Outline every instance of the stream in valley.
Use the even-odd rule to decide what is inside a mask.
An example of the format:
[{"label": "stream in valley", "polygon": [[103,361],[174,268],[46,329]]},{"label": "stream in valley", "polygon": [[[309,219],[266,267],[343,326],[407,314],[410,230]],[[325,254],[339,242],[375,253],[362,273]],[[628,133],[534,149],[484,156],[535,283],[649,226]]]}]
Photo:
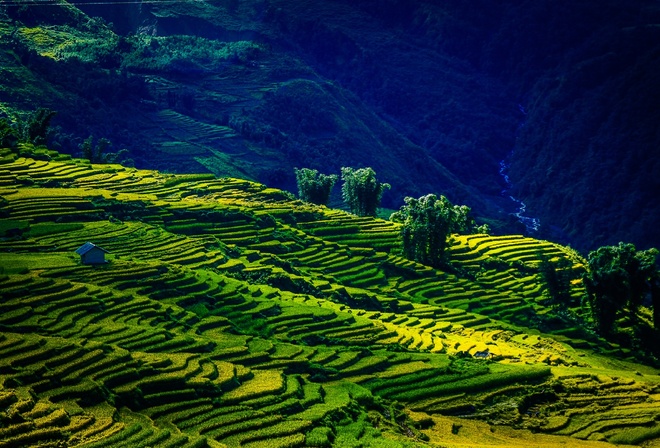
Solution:
[{"label": "stream in valley", "polygon": [[[513,203],[514,211],[510,213],[517,218],[519,222],[525,225],[527,232],[531,233],[535,233],[539,230],[540,224],[540,220],[537,218],[526,216],[526,212],[527,206],[523,201],[508,193],[513,188],[513,184],[508,174],[509,164],[507,160],[512,160],[514,153],[513,149],[506,158],[500,161],[500,167],[499,172],[505,183],[506,187],[502,190],[501,195],[504,197],[508,197]],[[518,107],[520,111],[523,115],[527,115],[525,108],[519,104]],[[523,121],[518,128],[519,129],[525,125],[525,121]]]}]

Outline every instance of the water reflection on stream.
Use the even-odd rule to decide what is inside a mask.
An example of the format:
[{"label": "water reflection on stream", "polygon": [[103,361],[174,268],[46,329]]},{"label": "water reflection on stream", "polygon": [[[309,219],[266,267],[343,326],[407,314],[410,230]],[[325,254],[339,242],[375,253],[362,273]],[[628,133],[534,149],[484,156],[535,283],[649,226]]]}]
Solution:
[{"label": "water reflection on stream", "polygon": [[[533,233],[538,231],[540,226],[540,220],[537,218],[525,216],[526,208],[526,204],[521,200],[507,193],[512,189],[513,185],[507,173],[509,166],[504,158],[504,160],[500,161],[500,167],[499,172],[505,182],[506,188],[502,190],[501,195],[508,198],[515,203],[516,212],[511,213],[523,224],[524,224],[528,232]],[[512,152],[507,158],[509,159],[513,156]]]},{"label": "water reflection on stream", "polygon": [[[521,200],[509,194],[509,191],[512,189],[513,185],[508,174],[509,165],[506,161],[512,159],[514,154],[513,149],[506,158],[500,161],[500,167],[499,172],[505,183],[506,187],[502,190],[501,194],[503,197],[507,197],[515,204],[514,207],[515,211],[511,213],[514,216],[526,227],[527,232],[534,233],[538,231],[540,226],[540,220],[537,218],[525,216],[526,210],[526,204]],[[519,103],[518,108],[523,115],[527,115],[525,108]],[[525,124],[525,120],[519,125],[518,129],[522,128]]]}]

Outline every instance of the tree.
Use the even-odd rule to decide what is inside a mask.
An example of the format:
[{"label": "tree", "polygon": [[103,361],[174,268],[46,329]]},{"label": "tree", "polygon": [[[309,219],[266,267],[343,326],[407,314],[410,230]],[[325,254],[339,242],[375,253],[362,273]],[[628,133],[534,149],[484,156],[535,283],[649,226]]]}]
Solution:
[{"label": "tree", "polygon": [[[588,268],[583,280],[587,290],[590,308],[598,331],[603,335],[607,335],[613,332],[616,320],[624,310],[627,310],[632,322],[636,322],[636,312],[647,294],[653,294],[654,317],[658,315],[655,309],[659,305],[660,297],[656,297],[657,283],[660,276],[657,269],[656,258],[659,252],[654,248],[643,251],[637,251],[634,245],[620,242],[618,246],[604,246],[588,254]],[[660,323],[656,319],[655,323],[656,329]]]},{"label": "tree", "polygon": [[338,175],[328,175],[320,174],[317,170],[306,168],[299,169],[294,168],[298,189],[299,198],[304,201],[320,205],[327,205],[331,191],[338,178]]},{"label": "tree", "polygon": [[18,137],[16,131],[11,124],[5,117],[0,120],[0,148],[8,148],[14,150],[18,142]]},{"label": "tree", "polygon": [[50,125],[51,119],[58,113],[47,108],[39,108],[27,117],[23,122],[21,140],[27,143],[32,143],[36,145],[44,145],[46,142],[47,135]]},{"label": "tree", "polygon": [[30,113],[13,115],[12,120],[5,118],[0,119],[0,147],[6,147],[12,149],[16,148],[17,143],[28,143],[36,145],[45,145],[50,127],[50,121],[58,113],[46,108],[40,108]]},{"label": "tree", "polygon": [[391,220],[402,224],[401,231],[403,242],[403,251],[406,258],[425,264],[436,267],[442,266],[445,260],[445,251],[450,234],[472,231],[482,233],[488,231],[487,226],[478,227],[470,215],[470,208],[464,205],[454,205],[444,196],[438,197],[432,193],[417,199],[410,197],[404,199],[405,205],[398,211],[391,215]]},{"label": "tree", "polygon": [[92,163],[106,163],[111,161],[106,153],[107,150],[112,144],[107,138],[100,138],[95,147],[93,143],[93,136],[89,136],[80,146],[83,158],[87,159]]},{"label": "tree", "polygon": [[375,216],[381,201],[383,192],[391,186],[387,183],[381,183],[377,181],[375,172],[371,167],[356,169],[345,167],[341,167],[341,174],[343,182],[342,189],[342,198],[348,206],[351,212],[359,216]]},{"label": "tree", "polygon": [[651,280],[651,295],[653,310],[653,315],[654,327],[656,331],[660,331],[660,276],[657,272]]},{"label": "tree", "polygon": [[541,253],[536,256],[541,260],[539,267],[539,271],[546,287],[546,293],[551,302],[556,305],[567,306],[571,304],[573,300],[571,293],[572,268],[574,264],[567,258],[561,257],[555,261],[551,261],[548,257]]}]

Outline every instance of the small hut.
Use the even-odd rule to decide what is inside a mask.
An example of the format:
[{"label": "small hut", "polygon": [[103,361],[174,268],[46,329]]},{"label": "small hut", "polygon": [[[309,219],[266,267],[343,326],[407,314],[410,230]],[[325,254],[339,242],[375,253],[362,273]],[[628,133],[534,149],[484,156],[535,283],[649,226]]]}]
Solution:
[{"label": "small hut", "polygon": [[76,254],[80,255],[82,264],[89,265],[105,264],[107,262],[105,258],[105,254],[109,252],[90,242],[87,242],[76,250]]}]

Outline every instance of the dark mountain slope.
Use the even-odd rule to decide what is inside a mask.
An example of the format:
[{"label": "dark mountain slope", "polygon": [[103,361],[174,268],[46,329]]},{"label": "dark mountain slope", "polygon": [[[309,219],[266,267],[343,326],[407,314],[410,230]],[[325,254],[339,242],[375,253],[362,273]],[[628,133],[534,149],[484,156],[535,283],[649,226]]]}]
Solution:
[{"label": "dark mountain slope", "polygon": [[[273,20],[288,33],[319,72],[357,94],[381,116],[413,141],[428,150],[430,154],[453,172],[464,182],[478,187],[482,193],[498,195],[501,189],[497,168],[499,162],[512,146],[516,125],[514,104],[503,97],[503,86],[479,73],[463,60],[438,51],[431,40],[419,39],[411,29],[414,23],[394,23],[380,11],[372,11],[360,2],[337,6],[331,2],[322,7],[312,2],[297,2],[295,8],[282,1],[286,8]],[[403,14],[399,21],[420,12],[409,5],[409,14]]]},{"label": "dark mountain slope", "polygon": [[[386,8],[364,0],[358,7],[376,17],[410,41],[449,61],[461,60],[461,67],[472,67],[508,100],[500,103],[507,107],[518,101],[526,113],[517,117],[523,125],[516,141],[510,176],[515,186],[513,193],[526,201],[531,212],[541,218],[543,235],[561,239],[583,250],[628,239],[644,247],[660,245],[656,230],[660,222],[658,147],[659,148],[660,97],[658,80],[660,53],[660,9],[657,2],[645,1],[622,2],[512,1],[497,5],[484,1],[469,2],[450,1],[437,5],[430,2],[388,2]],[[490,179],[470,162],[478,159],[484,167],[492,166],[492,156],[500,157],[503,142],[515,132],[502,121],[514,118],[509,110],[498,110],[495,102],[480,94],[479,99],[491,104],[489,113],[480,117],[471,101],[470,86],[449,94],[472,112],[468,139],[472,144],[463,146],[471,156],[462,154],[460,141],[452,141],[452,150],[434,154],[457,174],[470,169],[475,178]],[[465,128],[465,115],[458,114],[457,121],[443,120],[453,131],[446,132],[450,137]],[[423,122],[408,121],[411,135],[422,136],[429,131]],[[467,70],[457,70],[458,64],[450,69],[468,86]],[[426,94],[424,83],[417,81],[413,84]],[[449,154],[461,154],[454,164]],[[424,100],[417,99],[409,104],[424,105]],[[498,124],[495,115],[503,119]]]},{"label": "dark mountain slope", "polygon": [[[516,141],[510,176],[515,186],[513,193],[525,200],[532,214],[541,218],[541,234],[567,242],[583,250],[628,239],[643,247],[660,245],[660,238],[655,230],[660,223],[660,205],[658,197],[659,153],[660,92],[658,79],[660,54],[660,9],[657,2],[645,1],[622,2],[512,1],[497,5],[484,1],[469,2],[449,1],[439,5],[421,2],[406,10],[405,2],[394,2],[381,9],[371,2],[361,2],[361,8],[406,32],[406,37],[422,43],[444,57],[457,59],[500,81],[510,102],[519,102],[526,114],[518,117],[522,126]],[[472,122],[480,133],[496,122],[489,115],[490,122],[476,120]],[[491,130],[486,132],[496,143],[504,133]],[[456,95],[465,106],[468,95]],[[482,161],[489,159],[481,154],[475,157]]]},{"label": "dark mountain slope", "polygon": [[507,187],[499,172],[501,160],[511,154],[512,192],[528,204],[528,213],[541,218],[541,236],[551,236],[584,250],[625,239],[643,247],[660,244],[655,231],[660,220],[657,199],[658,98],[656,74],[660,39],[654,24],[660,20],[657,3],[649,0],[589,2],[512,0],[499,5],[486,1],[346,1],[251,0],[238,2],[194,1],[117,4],[78,1],[74,6],[5,7],[3,71],[11,76],[0,90],[3,111],[30,110],[42,104],[60,111],[53,123],[62,127],[51,145],[72,153],[87,135],[112,139],[115,149],[128,148],[137,165],[171,171],[205,171],[257,180],[294,191],[293,167],[307,166],[334,173],[341,165],[372,166],[395,188],[385,196],[385,206],[397,208],[405,195],[443,193],[512,231],[514,204],[500,194]]},{"label": "dark mountain slope", "polygon": [[517,143],[511,171],[517,186],[515,193],[528,201],[546,223],[557,226],[554,234],[566,237],[577,247],[587,249],[624,240],[646,247],[660,245],[660,237],[656,230],[660,222],[659,176],[660,172],[660,134],[657,127],[660,122],[660,24],[660,7],[630,21],[641,24],[610,28],[588,40],[571,54],[559,67],[537,83],[529,96],[528,118]]},{"label": "dark mountain slope", "polygon": [[[470,201],[478,211],[493,215],[500,208],[491,203],[497,201],[502,185],[497,169],[498,163],[513,144],[517,109],[502,97],[503,88],[477,72],[459,59],[445,56],[403,28],[364,8],[360,3],[279,1],[245,3],[228,14],[222,9],[204,10],[167,4],[151,6],[157,34],[195,34],[206,38],[249,39],[266,43],[273,57],[299,60],[311,73],[303,73],[301,77],[319,82],[331,82],[357,96],[369,110],[408,140],[425,149],[431,157],[449,169],[462,182],[493,198],[480,199],[459,192],[465,189],[444,180],[445,176],[435,173],[419,150],[399,138],[398,149],[375,141],[367,142],[374,150],[366,150],[360,145],[364,132],[350,133],[338,141],[325,134],[323,140],[309,128],[300,132],[277,121],[275,115],[285,113],[294,117],[284,117],[287,123],[297,122],[296,111],[317,109],[307,120],[324,114],[313,96],[306,99],[302,90],[299,95],[302,101],[287,110],[267,111],[253,127],[265,127],[286,134],[289,138],[283,145],[295,150],[300,147],[305,152],[317,153],[316,146],[344,146],[349,160],[356,159],[363,164],[382,165],[377,157],[387,157],[392,151],[406,153],[419,169],[401,169],[402,178],[416,178],[413,188],[396,185],[403,194],[422,194],[428,191],[442,191],[460,201]],[[310,166],[321,169],[334,168],[339,163],[331,149],[328,156],[318,158]],[[229,111],[230,117],[242,121],[244,113]],[[395,190],[391,205],[396,207],[401,197]],[[403,184],[410,182],[390,175],[391,183],[401,180]],[[381,154],[373,159],[363,156],[374,152]],[[358,104],[354,102],[344,109],[350,116],[350,108]],[[299,163],[308,163],[309,157],[302,156]],[[254,140],[254,136],[241,133],[246,138]],[[265,145],[276,146],[268,138]]]},{"label": "dark mountain slope", "polygon": [[[61,148],[73,153],[81,139],[89,134],[111,138],[116,148],[127,147],[138,164],[168,170],[198,171],[208,169],[220,175],[237,175],[294,190],[292,167],[305,166],[336,172],[341,165],[372,166],[395,188],[384,198],[387,206],[397,208],[405,195],[420,195],[431,191],[442,192],[457,202],[469,203],[479,214],[502,219],[499,204],[500,179],[496,167],[500,156],[512,143],[487,145],[491,135],[468,122],[490,122],[495,107],[502,107],[497,95],[482,105],[482,99],[489,92],[488,82],[459,60],[448,58],[382,28],[384,22],[355,7],[338,4],[245,2],[233,10],[209,3],[181,3],[145,4],[133,9],[134,18],[114,28],[126,32],[126,23],[134,24],[133,32],[147,31],[160,37],[122,37],[103,31],[86,33],[93,50],[73,46],[49,60],[47,48],[39,48],[31,34],[14,36],[20,54],[31,54],[28,68],[42,76],[39,85],[52,86],[59,92],[67,92],[65,100],[39,102],[61,111],[55,122],[74,138],[62,139]],[[107,21],[123,20],[127,13],[118,11],[119,5],[80,5],[88,14],[104,14]],[[34,28],[46,28],[48,18],[28,12],[8,11],[15,24],[24,19]],[[511,137],[505,117],[489,127]],[[185,127],[195,137],[193,143],[177,130]],[[332,103],[332,114],[321,106]],[[423,85],[425,89],[410,89],[413,84]],[[69,20],[69,27],[84,27]],[[103,92],[96,97],[89,94],[96,90]],[[321,95],[329,97],[317,103]]]}]

